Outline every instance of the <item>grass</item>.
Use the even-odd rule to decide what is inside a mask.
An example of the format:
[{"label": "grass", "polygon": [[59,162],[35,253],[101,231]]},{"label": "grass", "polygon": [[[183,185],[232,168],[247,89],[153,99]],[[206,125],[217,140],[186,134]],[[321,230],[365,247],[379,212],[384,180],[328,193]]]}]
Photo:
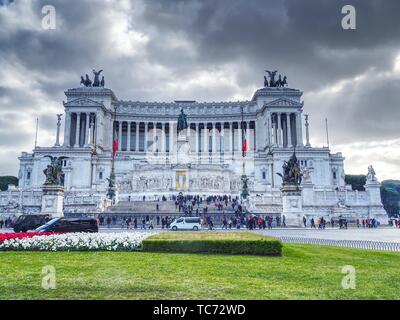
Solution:
[{"label": "grass", "polygon": [[212,253],[239,254],[262,255],[281,255],[282,251],[282,244],[280,240],[251,232],[244,232],[240,233],[234,232],[214,232],[210,233],[204,232],[172,232],[164,233],[154,235],[143,241],[142,246],[144,252],[156,252],[195,253]]},{"label": "grass", "polygon": [[[294,244],[284,244],[282,257],[224,255],[151,253],[137,252],[131,253],[123,252],[0,252],[0,299],[400,299],[400,254],[363,250]],[[56,290],[44,290],[41,286],[42,278],[41,271],[45,265],[53,265],[56,270],[57,286]],[[343,276],[340,269],[345,265],[353,265],[356,270],[356,290],[342,290],[341,283]]]}]

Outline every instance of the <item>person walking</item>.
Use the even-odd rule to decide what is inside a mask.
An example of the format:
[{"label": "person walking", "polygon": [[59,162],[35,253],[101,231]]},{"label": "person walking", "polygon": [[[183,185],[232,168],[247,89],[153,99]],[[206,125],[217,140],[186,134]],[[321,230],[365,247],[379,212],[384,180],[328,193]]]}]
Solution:
[{"label": "person walking", "polygon": [[311,223],[311,228],[317,229],[316,228],[315,221],[313,217],[312,217],[310,221]]},{"label": "person walking", "polygon": [[106,219],[107,228],[110,229],[111,227],[111,218],[108,216]]},{"label": "person walking", "polygon": [[303,216],[303,224],[306,229],[307,226],[307,220],[305,216]]}]

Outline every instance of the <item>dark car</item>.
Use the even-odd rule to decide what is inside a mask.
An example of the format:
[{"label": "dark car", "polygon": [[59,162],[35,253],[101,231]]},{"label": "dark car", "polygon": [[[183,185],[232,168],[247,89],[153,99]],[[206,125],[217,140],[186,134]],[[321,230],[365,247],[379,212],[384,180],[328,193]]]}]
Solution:
[{"label": "dark car", "polygon": [[46,214],[30,214],[28,215],[22,215],[17,218],[13,225],[14,232],[26,232],[26,231],[35,229],[51,220],[51,216]]},{"label": "dark car", "polygon": [[50,221],[44,225],[41,226],[36,229],[35,228],[35,232],[98,232],[98,224],[96,219],[92,218],[66,218],[63,217],[59,218],[55,218]]}]

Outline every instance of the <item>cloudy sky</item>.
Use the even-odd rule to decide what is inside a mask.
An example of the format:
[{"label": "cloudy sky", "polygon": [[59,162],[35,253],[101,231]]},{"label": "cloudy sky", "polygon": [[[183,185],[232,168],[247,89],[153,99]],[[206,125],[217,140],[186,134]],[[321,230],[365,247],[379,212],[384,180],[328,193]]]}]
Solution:
[{"label": "cloudy sky", "polygon": [[[303,0],[272,1],[262,0],[140,0],[136,1],[84,0],[56,1],[0,0],[0,175],[10,174],[16,175],[18,171],[18,156],[21,151],[31,151],[34,145],[35,119],[40,118],[38,145],[46,147],[55,143],[56,113],[63,113],[64,89],[78,86],[81,74],[90,73],[91,68],[104,69],[107,87],[111,87],[120,99],[154,101],[166,101],[189,99],[208,101],[250,99],[254,91],[262,86],[265,68],[275,69],[287,75],[290,86],[304,90],[305,113],[310,115],[311,144],[315,146],[326,145],[324,118],[328,117],[330,145],[333,152],[342,151],[346,158],[346,173],[366,173],[368,164],[373,164],[379,179],[400,178],[398,159],[400,155],[400,108],[399,104],[400,82],[400,1],[391,0]],[[351,3],[356,9],[356,30],[343,30],[341,26],[341,7]],[[56,8],[56,30],[47,30],[42,27],[42,7],[49,4]]]}]

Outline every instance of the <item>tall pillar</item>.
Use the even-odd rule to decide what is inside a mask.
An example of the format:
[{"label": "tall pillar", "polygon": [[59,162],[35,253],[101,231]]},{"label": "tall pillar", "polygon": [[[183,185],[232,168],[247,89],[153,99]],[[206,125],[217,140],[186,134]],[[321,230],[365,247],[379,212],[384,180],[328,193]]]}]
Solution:
[{"label": "tall pillar", "polygon": [[139,134],[140,122],[135,122],[136,130],[135,146],[135,152],[138,152],[139,150]]},{"label": "tall pillar", "polygon": [[89,145],[90,129],[89,125],[90,121],[89,118],[90,120],[90,113],[86,113],[85,126],[86,127],[85,130],[85,140],[84,145],[88,146]]},{"label": "tall pillar", "polygon": [[297,146],[303,146],[302,135],[302,131],[301,120],[300,113],[296,113],[296,123],[297,141]]},{"label": "tall pillar", "polygon": [[230,154],[233,155],[234,151],[234,133],[233,122],[231,122],[230,125],[230,135],[229,133],[230,137]]},{"label": "tall pillar", "polygon": [[75,143],[74,147],[79,147],[80,128],[80,113],[77,113],[76,122],[76,134]]},{"label": "tall pillar", "polygon": [[169,123],[169,154],[173,154],[174,146],[174,124],[171,120]]},{"label": "tall pillar", "polygon": [[221,123],[220,132],[220,140],[219,138],[220,144],[220,148],[219,153],[222,154],[220,153],[224,154],[225,152],[225,143],[224,126],[224,122]]},{"label": "tall pillar", "polygon": [[121,151],[122,149],[122,121],[119,121],[118,139],[118,151]]},{"label": "tall pillar", "polygon": [[281,117],[281,113],[277,113],[278,118],[276,119],[278,120],[277,127],[277,143],[280,148],[282,145],[282,128]]},{"label": "tall pillar", "polygon": [[305,120],[306,136],[306,146],[308,147],[312,146],[310,145],[309,136],[309,127],[308,116],[310,115],[306,114],[305,115]]},{"label": "tall pillar", "polygon": [[156,144],[157,134],[156,130],[157,124],[156,122],[153,122],[153,129],[152,142],[153,140],[152,151],[155,152],[156,152],[156,148],[157,146]]},{"label": "tall pillar", "polygon": [[203,138],[204,136],[203,143],[203,153],[206,154],[208,153],[208,134],[207,123],[204,123],[204,127]]},{"label": "tall pillar", "polygon": [[60,135],[61,119],[62,114],[57,114],[57,124],[56,139],[55,146],[60,146],[59,139]]},{"label": "tall pillar", "polygon": [[165,124],[163,121],[161,124],[161,152],[164,154],[166,151],[166,139],[165,128]]},{"label": "tall pillar", "polygon": [[217,150],[216,147],[216,123],[212,123],[212,152],[213,156],[215,155]]},{"label": "tall pillar", "polygon": [[65,115],[65,119],[64,136],[64,141],[63,143],[64,147],[70,146],[70,141],[71,123],[71,114],[70,112],[66,112]]},{"label": "tall pillar", "polygon": [[150,123],[146,122],[144,124],[144,149],[143,147],[144,152],[147,152],[147,132],[149,128],[149,124]]},{"label": "tall pillar", "polygon": [[289,148],[292,147],[291,130],[291,119],[290,115],[292,114],[288,113],[286,114],[287,128],[287,143]]},{"label": "tall pillar", "polygon": [[131,151],[131,123],[129,120],[127,123],[128,127],[127,125],[127,151]]},{"label": "tall pillar", "polygon": [[277,117],[275,113],[271,113],[271,120],[270,118],[271,124],[271,143],[274,147],[275,146],[277,145],[276,132],[277,131],[276,124],[274,120],[278,118]]},{"label": "tall pillar", "polygon": [[196,153],[198,156],[199,150],[199,123],[195,123],[195,147]]}]

